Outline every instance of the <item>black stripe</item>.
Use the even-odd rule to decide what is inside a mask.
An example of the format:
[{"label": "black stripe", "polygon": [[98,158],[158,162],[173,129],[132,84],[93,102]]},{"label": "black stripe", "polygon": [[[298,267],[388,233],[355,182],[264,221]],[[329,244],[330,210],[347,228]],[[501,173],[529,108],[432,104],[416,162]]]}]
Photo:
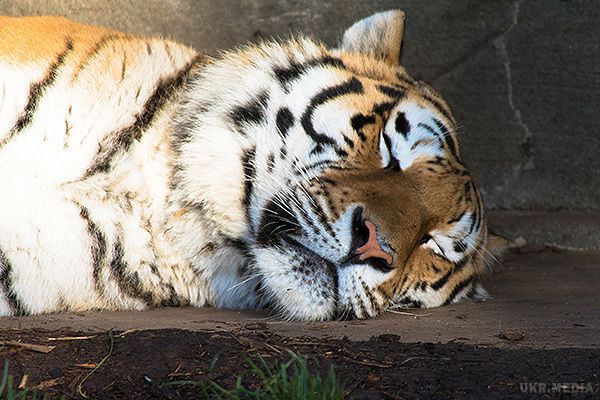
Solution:
[{"label": "black stripe", "polygon": [[411,308],[421,308],[423,307],[423,303],[419,300],[413,300],[413,301],[410,305]]},{"label": "black stripe", "polygon": [[467,202],[471,202],[472,201],[472,197],[470,192],[471,190],[471,181],[466,181],[463,188],[464,192],[464,196]]},{"label": "black stripe", "polygon": [[467,245],[461,241],[460,240],[456,240],[453,245],[453,249],[455,253],[463,253],[467,247]]},{"label": "black stripe", "polygon": [[449,271],[436,281],[431,284],[430,287],[434,290],[436,291],[442,288],[448,281],[451,275],[452,275],[454,271],[455,270],[451,269]]},{"label": "black stripe", "polygon": [[377,85],[377,89],[382,93],[394,99],[398,100],[404,97],[405,93],[403,90],[391,86],[385,85]]},{"label": "black stripe", "polygon": [[454,124],[455,124],[455,120],[449,112],[447,108],[436,98],[427,94],[428,93],[422,93],[423,97],[428,101],[433,104],[436,109],[442,114],[444,118]]},{"label": "black stripe", "polygon": [[[415,142],[411,145],[411,151],[413,151],[420,146],[424,144],[429,145],[427,144],[431,144],[431,139],[427,138],[429,139],[421,139]],[[443,147],[440,146],[440,150],[443,150]],[[431,169],[432,171],[434,170],[432,169]]]},{"label": "black stripe", "polygon": [[17,294],[12,290],[11,279],[10,274],[12,269],[12,265],[2,250],[0,248],[0,287],[2,287],[2,290],[8,301],[8,305],[11,309],[13,315],[27,315],[27,310],[25,306]]},{"label": "black stripe", "polygon": [[284,68],[279,67],[274,69],[273,71],[276,77],[284,88],[287,88],[290,82],[296,79],[305,73],[306,69],[303,65],[293,62],[290,65]]},{"label": "black stripe", "polygon": [[306,172],[309,172],[315,169],[322,168],[322,169],[331,168],[337,162],[333,160],[322,160],[315,162],[315,163],[303,166],[303,170],[298,172],[300,176]]},{"label": "black stripe", "polygon": [[[329,195],[325,197],[325,199],[328,207],[333,221],[337,221],[339,218],[339,214],[333,201],[332,196]],[[339,238],[338,240],[335,241],[339,241]]]},{"label": "black stripe", "polygon": [[321,184],[323,183],[327,183],[332,186],[337,186],[338,182],[330,178],[326,177],[321,177],[319,180]]},{"label": "black stripe", "polygon": [[[306,191],[305,195],[311,201],[308,201],[308,205],[312,210],[321,224],[324,229],[335,241],[339,243],[339,240],[336,233],[331,226],[329,219],[325,211],[318,200],[313,197],[312,193]],[[306,219],[309,220],[308,216]]]},{"label": "black stripe", "polygon": [[87,66],[92,58],[98,54],[109,42],[119,39],[124,39],[128,37],[122,34],[110,34],[104,36],[98,40],[94,46],[85,54],[76,67],[71,79],[71,82],[75,82],[78,78],[80,74]]},{"label": "black stripe", "polygon": [[121,77],[120,84],[125,79],[126,75],[127,57],[125,52],[123,55],[123,57],[121,71]]},{"label": "black stripe", "polygon": [[470,299],[473,299],[477,292],[478,282],[475,278],[471,287],[467,293],[466,292],[466,297]]},{"label": "black stripe", "polygon": [[[292,162],[292,163],[291,167],[295,174],[299,176],[302,176],[303,172],[304,171],[299,168],[298,169],[299,159],[294,159]],[[287,181],[289,182],[286,182],[286,185],[291,185],[291,181]]]},{"label": "black stripe", "polygon": [[169,293],[169,298],[164,299],[160,302],[160,306],[167,307],[180,307],[189,306],[189,301],[186,299],[180,297],[177,293],[173,285],[169,283],[167,285]]},{"label": "black stripe", "polygon": [[328,261],[324,261],[332,281],[332,286],[331,284],[330,294],[333,298],[332,303],[337,306],[340,304],[339,301],[339,270],[335,264]]},{"label": "black stripe", "polygon": [[443,166],[448,162],[442,158],[443,157],[437,156],[433,159],[427,160],[427,163],[436,165]]},{"label": "black stripe", "polygon": [[192,69],[204,56],[198,55],[192,60],[185,67],[173,74],[165,78],[159,80],[153,93],[147,100],[141,112],[135,116],[135,120],[133,124],[107,135],[99,145],[99,149],[90,166],[83,177],[86,178],[99,173],[103,173],[109,170],[113,160],[118,153],[128,151],[134,142],[141,139],[145,130],[153,123],[155,115],[164,107],[171,98],[174,92],[184,85]]},{"label": "black stripe", "polygon": [[[364,318],[369,315],[365,305],[359,295],[356,295],[355,299],[357,304],[358,304],[362,314],[362,318]],[[357,316],[355,312],[355,316]]]},{"label": "black stripe", "polygon": [[460,260],[454,263],[453,272],[456,272],[454,273],[461,271],[470,259],[470,257],[468,256],[464,256],[464,257],[460,259]]},{"label": "black stripe", "polygon": [[477,222],[478,217],[478,213],[477,212],[470,214],[470,224],[468,232],[468,234],[470,234],[472,233]]},{"label": "black stripe", "polygon": [[12,288],[12,281],[11,274],[12,266],[4,252],[0,248],[0,285],[8,301],[8,304],[12,311],[13,315],[19,316],[27,314],[26,307]]},{"label": "black stripe", "polygon": [[332,66],[336,68],[346,68],[340,59],[329,56],[322,57],[324,58],[310,60],[301,64],[290,60],[290,65],[285,67],[278,67],[274,68],[273,72],[280,83],[286,90],[289,89],[289,84],[304,74],[311,68],[319,66]]},{"label": "black stripe", "polygon": [[269,153],[269,156],[268,154],[266,162],[267,166],[267,173],[271,173],[273,170],[275,166],[275,157],[274,153]]},{"label": "black stripe", "polygon": [[[373,115],[355,114],[351,119],[351,125],[354,130],[358,132],[359,131],[366,125],[369,124],[373,124],[377,121]],[[363,140],[365,139],[360,139]]]},{"label": "black stripe", "polygon": [[447,299],[444,304],[445,305],[451,304],[452,302],[460,292],[466,288],[467,286],[473,282],[473,276],[471,276],[466,279],[462,281],[454,287],[453,291],[452,291]]},{"label": "black stripe", "polygon": [[157,304],[152,293],[146,291],[142,289],[142,286],[137,272],[131,273],[127,271],[128,267],[127,263],[124,259],[124,251],[122,242],[120,237],[117,236],[113,248],[113,252],[110,266],[119,289],[128,296],[144,301],[147,306],[151,306]]},{"label": "black stripe", "polygon": [[276,125],[278,129],[279,134],[284,138],[286,137],[289,129],[294,125],[295,121],[294,115],[292,113],[287,107],[283,107],[278,110],[276,117]]},{"label": "black stripe", "polygon": [[400,133],[406,140],[411,127],[409,121],[408,121],[404,112],[399,112],[397,115],[395,122],[395,128],[398,133]]},{"label": "black stripe", "polygon": [[353,141],[348,137],[342,133],[343,134],[341,134],[344,141],[351,149],[353,149],[355,145]]},{"label": "black stripe", "polygon": [[383,133],[383,135],[384,141],[390,155],[390,160],[388,164],[385,168],[387,169],[391,169],[395,171],[399,171],[400,169],[400,165],[399,160],[395,158],[392,152],[392,144],[393,146],[391,139],[387,134],[388,133]]},{"label": "black stripe", "polygon": [[284,208],[281,204],[287,201],[283,198],[273,198],[262,211],[260,223],[256,240],[256,245],[263,247],[280,244],[282,236],[300,234],[299,222],[296,216],[291,210],[286,207]]},{"label": "black stripe", "polygon": [[242,205],[246,211],[248,221],[250,221],[250,209],[253,186],[256,175],[256,171],[255,162],[256,151],[255,147],[251,147],[253,148],[248,149],[243,152],[241,161],[244,175],[244,191],[242,199]]},{"label": "black stripe", "polygon": [[[335,150],[336,154],[340,156],[342,158],[344,158],[348,156],[348,152],[338,147]],[[315,151],[314,149],[313,151]],[[311,153],[312,155],[312,152]]]},{"label": "black stripe", "polygon": [[396,103],[392,102],[386,102],[378,104],[374,106],[372,111],[382,117],[385,117],[388,112],[394,107]]},{"label": "black stripe", "polygon": [[402,74],[398,72],[397,74],[396,72],[396,77],[398,80],[406,85],[413,86],[417,85],[418,83],[416,80],[406,74]]},{"label": "black stripe", "polygon": [[439,132],[437,131],[431,126],[427,124],[421,122],[416,126],[424,129],[427,131],[437,139],[440,144],[440,149],[443,150],[443,144],[444,142]]},{"label": "black stripe", "polygon": [[249,244],[241,239],[227,236],[223,240],[223,245],[226,246],[233,247],[243,253],[245,256],[250,257],[252,256],[251,248]]},{"label": "black stripe", "polygon": [[395,301],[395,303],[401,304],[406,306],[410,308],[422,308],[422,302],[420,301],[407,296],[408,297],[404,297],[399,300]]},{"label": "black stripe", "polygon": [[437,127],[441,130],[442,136],[445,140],[449,147],[450,151],[455,159],[460,162],[461,161],[460,157],[458,153],[458,147],[452,135],[446,126],[439,120],[434,118],[433,120]]},{"label": "black stripe", "polygon": [[301,211],[297,216],[298,220],[302,219],[303,222],[311,229],[314,234],[318,236],[321,235],[321,232],[315,223],[311,220],[307,212]]},{"label": "black stripe", "polygon": [[408,279],[408,275],[403,275],[403,276],[399,284],[398,283],[395,289],[397,292],[398,290],[397,297],[401,298],[410,288],[410,286],[405,286],[406,283]]},{"label": "black stripe", "polygon": [[358,278],[361,284],[362,288],[372,307],[376,310],[378,309],[377,303],[375,298],[369,287],[364,280],[360,277]]},{"label": "black stripe", "polygon": [[104,294],[104,285],[101,279],[102,266],[106,257],[107,249],[106,237],[90,217],[88,209],[82,206],[80,208],[80,216],[86,223],[91,242],[91,254],[93,266],[93,275],[95,287],[98,292],[101,296]]},{"label": "black stripe", "polygon": [[64,122],[65,124],[65,134],[63,144],[64,148],[66,148],[68,147],[68,143],[70,136],[72,126],[70,124],[67,118]]},{"label": "black stripe", "polygon": [[281,146],[279,153],[280,159],[284,160],[287,155],[287,149],[284,143],[284,145]]},{"label": "black stripe", "polygon": [[463,211],[456,217],[448,221],[447,220],[447,224],[451,224],[457,222],[461,220],[465,214],[465,212]]},{"label": "black stripe", "polygon": [[265,121],[267,106],[269,96],[266,91],[263,91],[245,104],[235,107],[230,111],[229,116],[237,130],[244,135],[244,126],[247,124],[259,124]]},{"label": "black stripe", "polygon": [[475,184],[472,180],[471,183],[471,187],[472,187],[476,202],[476,212],[478,217],[475,226],[475,230],[479,230],[482,220],[483,202]]},{"label": "black stripe", "polygon": [[46,91],[55,81],[58,75],[58,71],[65,62],[65,60],[69,52],[73,51],[73,42],[71,38],[66,38],[65,49],[60,53],[49,67],[47,73],[43,79],[37,82],[31,84],[29,91],[28,99],[25,108],[20,116],[5,138],[0,141],[0,148],[4,146],[32,122],[42,97]]},{"label": "black stripe", "polygon": [[364,91],[361,82],[356,78],[354,77],[346,82],[325,89],[316,95],[311,101],[301,118],[301,123],[307,135],[311,137],[315,141],[317,145],[315,149],[318,153],[322,150],[323,146],[330,146],[337,147],[336,141],[330,137],[322,133],[318,133],[314,128],[312,121],[312,116],[316,108],[321,105],[338,97],[354,93],[360,94]]},{"label": "black stripe", "polygon": [[170,186],[172,190],[179,186],[185,174],[186,167],[180,161],[180,156],[184,146],[192,141],[195,130],[195,123],[199,120],[198,115],[209,111],[213,105],[208,101],[190,103],[190,101],[186,101],[181,104],[183,108],[189,109],[194,118],[180,118],[175,121],[176,125],[169,138],[171,146],[175,154],[170,181]]},{"label": "black stripe", "polygon": [[399,162],[396,158],[392,157],[390,160],[389,164],[385,166],[385,169],[390,169],[393,171],[400,171],[400,160]]}]

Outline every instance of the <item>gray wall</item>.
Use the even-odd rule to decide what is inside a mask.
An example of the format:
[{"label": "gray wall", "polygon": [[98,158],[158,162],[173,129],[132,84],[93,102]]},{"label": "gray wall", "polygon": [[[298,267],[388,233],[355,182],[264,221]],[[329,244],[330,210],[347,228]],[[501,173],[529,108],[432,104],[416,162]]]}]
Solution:
[{"label": "gray wall", "polygon": [[600,1],[524,0],[520,1],[474,0],[363,0],[359,1],[271,0],[234,1],[230,0],[168,0],[134,1],[98,0],[75,1],[0,0],[0,13],[14,15],[37,14],[54,14],[67,16],[81,22],[101,24],[140,34],[163,34],[212,53],[258,37],[286,34],[291,31],[303,31],[334,45],[347,25],[373,12],[393,8],[403,8],[406,13],[406,34],[402,59],[409,72],[432,83],[450,103],[461,126],[463,156],[480,181],[488,208],[496,209],[553,210],[559,209],[600,210],[600,112]]}]

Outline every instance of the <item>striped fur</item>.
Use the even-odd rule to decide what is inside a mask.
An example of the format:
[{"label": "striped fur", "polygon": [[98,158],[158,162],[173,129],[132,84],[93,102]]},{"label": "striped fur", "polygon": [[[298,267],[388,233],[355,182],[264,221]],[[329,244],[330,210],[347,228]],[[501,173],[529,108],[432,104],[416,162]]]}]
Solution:
[{"label": "striped fur", "polygon": [[[405,14],[392,10],[366,18],[347,30],[339,48],[332,50],[302,36],[284,43],[269,42],[236,50],[214,60],[170,40],[137,37],[52,17],[0,18],[0,288],[0,315],[21,315],[63,311],[141,309],[163,305],[209,305],[228,308],[270,308],[287,318],[314,319],[373,316],[391,306],[434,307],[482,292],[476,280],[486,255],[486,226],[480,192],[460,157],[454,120],[445,102],[427,85],[410,77],[398,63]],[[376,258],[358,259],[355,251],[368,240],[394,260],[389,265]],[[377,230],[365,232],[367,219]]]}]

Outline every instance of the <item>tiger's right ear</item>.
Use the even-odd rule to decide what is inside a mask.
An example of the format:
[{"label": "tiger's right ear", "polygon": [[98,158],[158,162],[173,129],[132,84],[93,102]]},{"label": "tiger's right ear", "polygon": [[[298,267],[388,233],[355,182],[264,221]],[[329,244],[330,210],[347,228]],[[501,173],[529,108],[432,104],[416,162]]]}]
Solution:
[{"label": "tiger's right ear", "polygon": [[370,56],[381,59],[392,65],[398,65],[404,31],[404,21],[405,15],[403,11],[399,10],[390,10],[372,15],[357,22],[345,31],[339,50],[361,53]]}]

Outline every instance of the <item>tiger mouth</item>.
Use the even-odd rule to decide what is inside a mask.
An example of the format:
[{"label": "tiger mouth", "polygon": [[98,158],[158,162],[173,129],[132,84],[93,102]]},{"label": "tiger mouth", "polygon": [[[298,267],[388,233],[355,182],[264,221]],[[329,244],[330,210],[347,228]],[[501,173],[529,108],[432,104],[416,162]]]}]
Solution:
[{"label": "tiger mouth", "polygon": [[[284,246],[298,256],[303,258],[304,265],[299,268],[308,278],[313,273],[322,274],[329,278],[326,290],[333,306],[327,313],[327,319],[349,320],[362,318],[359,310],[365,310],[365,305],[361,306],[360,303],[356,304],[351,300],[356,298],[356,293],[341,303],[341,281],[344,268],[360,265],[368,265],[373,268],[380,269],[379,266],[372,264],[378,259],[372,259],[360,260],[357,252],[351,251],[340,260],[334,261],[317,253],[294,237],[289,235],[279,235],[277,239],[279,244]],[[381,311],[384,308],[377,306],[373,312],[363,311],[362,315],[369,315],[373,316]],[[300,288],[304,285],[310,285],[306,282],[301,284]],[[382,267],[389,271],[389,266]],[[363,286],[364,291],[368,289]]]}]

